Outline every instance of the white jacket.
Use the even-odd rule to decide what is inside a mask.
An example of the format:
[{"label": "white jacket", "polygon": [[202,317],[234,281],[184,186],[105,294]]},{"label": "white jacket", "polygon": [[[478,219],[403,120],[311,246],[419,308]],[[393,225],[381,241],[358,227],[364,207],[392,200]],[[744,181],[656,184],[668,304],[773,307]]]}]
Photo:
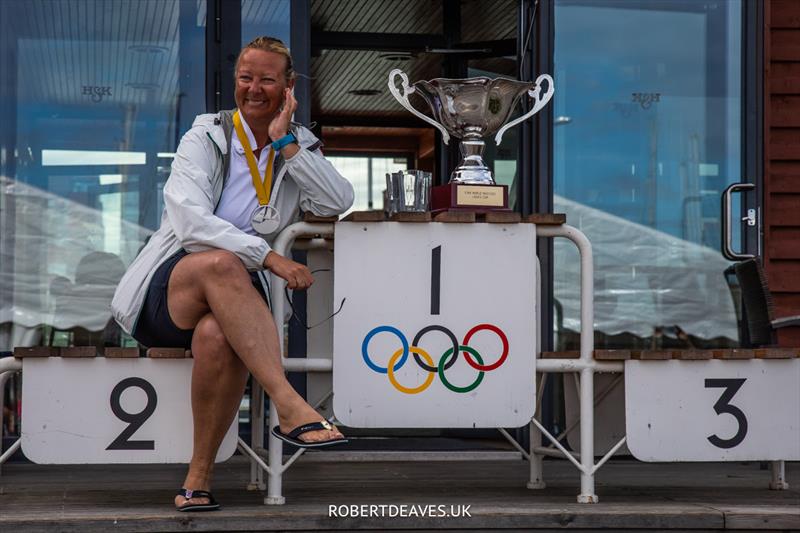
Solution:
[{"label": "white jacket", "polygon": [[284,228],[299,220],[300,209],[320,216],[333,216],[344,212],[352,205],[354,197],[352,185],[322,156],[318,139],[306,128],[293,123],[292,130],[298,140],[300,151],[288,160],[278,159],[276,181],[285,174],[273,203],[281,215],[281,224],[274,233],[263,237],[246,234],[227,221],[214,215],[223,190],[231,132],[224,130],[231,125],[229,112],[199,115],[188,132],[182,138],[173,161],[170,175],[163,190],[165,206],[160,226],[128,268],[117,288],[111,305],[114,318],[129,335],[135,328],[151,278],[161,263],[182,248],[191,253],[216,249],[228,250],[240,258],[248,270],[262,270],[264,260],[271,249],[269,244]]}]

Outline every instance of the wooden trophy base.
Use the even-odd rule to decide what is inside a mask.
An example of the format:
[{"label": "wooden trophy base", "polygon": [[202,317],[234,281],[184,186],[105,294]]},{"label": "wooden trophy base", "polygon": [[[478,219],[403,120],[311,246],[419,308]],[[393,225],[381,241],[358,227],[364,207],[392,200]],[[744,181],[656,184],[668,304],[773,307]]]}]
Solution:
[{"label": "wooden trophy base", "polygon": [[482,213],[498,211],[511,211],[508,207],[508,187],[504,185],[484,185],[449,183],[441,186],[435,186],[431,188],[431,210],[433,214],[446,211],[468,211],[478,213]]}]

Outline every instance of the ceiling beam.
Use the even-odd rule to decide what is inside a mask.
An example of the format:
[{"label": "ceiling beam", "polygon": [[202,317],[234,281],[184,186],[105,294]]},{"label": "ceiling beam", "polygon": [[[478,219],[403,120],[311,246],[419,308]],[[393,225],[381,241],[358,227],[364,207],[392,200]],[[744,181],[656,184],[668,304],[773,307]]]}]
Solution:
[{"label": "ceiling beam", "polygon": [[516,56],[516,39],[510,39],[462,43],[458,43],[448,47],[445,37],[440,34],[406,34],[351,32],[338,32],[314,31],[311,35],[311,43],[312,55],[319,55],[321,50],[360,50],[390,52],[453,54],[463,58],[475,57]]},{"label": "ceiling beam", "polygon": [[339,126],[343,127],[348,126],[371,127],[395,127],[432,128],[425,122],[409,114],[403,116],[393,115],[355,115],[351,116],[341,115],[335,115],[313,114],[313,108],[311,121],[323,127],[330,126]]},{"label": "ceiling beam", "polygon": [[415,153],[419,150],[420,140],[418,136],[346,135],[339,135],[331,133],[323,133],[324,150],[333,151],[339,150],[346,151],[361,151],[368,150],[379,151],[389,153]]},{"label": "ceiling beam", "polygon": [[317,53],[321,50],[363,50],[393,52],[407,52],[411,53],[422,52],[432,48],[445,48],[445,40],[442,35],[434,34],[427,34],[347,32],[312,31],[311,38],[312,53]]}]

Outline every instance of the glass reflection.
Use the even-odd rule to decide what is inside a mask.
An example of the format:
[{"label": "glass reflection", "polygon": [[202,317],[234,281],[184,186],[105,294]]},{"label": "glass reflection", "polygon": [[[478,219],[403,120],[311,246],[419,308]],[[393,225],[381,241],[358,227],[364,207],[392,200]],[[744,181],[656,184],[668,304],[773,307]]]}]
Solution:
[{"label": "glass reflection", "polygon": [[[741,1],[726,2],[575,0],[556,0],[554,174],[555,210],[567,213],[569,223],[586,232],[595,250],[595,312],[598,347],[704,347],[735,345],[738,339],[736,310],[723,272],[729,264],[720,254],[720,194],[729,183],[740,180]],[[579,297],[577,287],[577,255],[567,244],[556,243],[555,297],[563,311],[563,328],[558,332],[558,348],[574,348],[579,328]]]},{"label": "glass reflection", "polygon": [[337,169],[343,175],[352,183],[355,195],[354,203],[344,216],[353,211],[376,210],[383,210],[386,185],[385,175],[389,173],[408,170],[409,166],[409,157],[395,157],[371,155],[331,155],[330,153],[325,156]]},{"label": "glass reflection", "polygon": [[256,37],[264,35],[278,38],[290,47],[290,17],[291,9],[290,0],[241,0],[241,26],[242,45],[246,44]]},{"label": "glass reflection", "polygon": [[107,309],[116,283],[149,234],[157,227],[163,205],[160,196],[178,140],[196,115],[205,109],[205,4],[192,0],[137,1],[133,0],[5,0],[0,2],[3,61],[0,66],[4,120],[0,123],[2,233],[0,237],[0,343],[5,350],[15,345],[43,343],[101,344],[120,341]]}]

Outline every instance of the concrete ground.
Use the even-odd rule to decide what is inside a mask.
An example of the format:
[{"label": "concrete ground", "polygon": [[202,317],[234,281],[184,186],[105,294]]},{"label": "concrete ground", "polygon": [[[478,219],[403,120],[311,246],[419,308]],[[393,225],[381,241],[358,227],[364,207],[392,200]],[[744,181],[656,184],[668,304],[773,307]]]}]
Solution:
[{"label": "concrete ground", "polygon": [[[768,491],[770,473],[757,463],[647,464],[625,459],[609,461],[597,474],[598,505],[575,504],[579,486],[578,472],[565,461],[545,460],[546,489],[533,491],[526,488],[528,463],[514,459],[478,460],[466,453],[461,461],[443,460],[412,461],[404,454],[392,460],[361,462],[334,461],[334,451],[303,456],[284,476],[285,506],[264,506],[261,491],[246,491],[250,467],[240,455],[218,466],[213,493],[223,506],[221,511],[206,513],[177,513],[171,503],[183,477],[184,465],[90,465],[53,466],[26,464],[4,464],[0,481],[0,531],[10,533],[33,531],[210,531],[448,529],[495,530],[501,529],[572,530],[608,529],[615,530],[800,530],[800,463],[787,464],[788,491]],[[366,505],[364,512],[382,516],[348,517],[351,505]],[[463,516],[413,516],[433,512]],[[460,506],[468,506],[468,517]],[[338,516],[330,516],[331,505]]]}]

